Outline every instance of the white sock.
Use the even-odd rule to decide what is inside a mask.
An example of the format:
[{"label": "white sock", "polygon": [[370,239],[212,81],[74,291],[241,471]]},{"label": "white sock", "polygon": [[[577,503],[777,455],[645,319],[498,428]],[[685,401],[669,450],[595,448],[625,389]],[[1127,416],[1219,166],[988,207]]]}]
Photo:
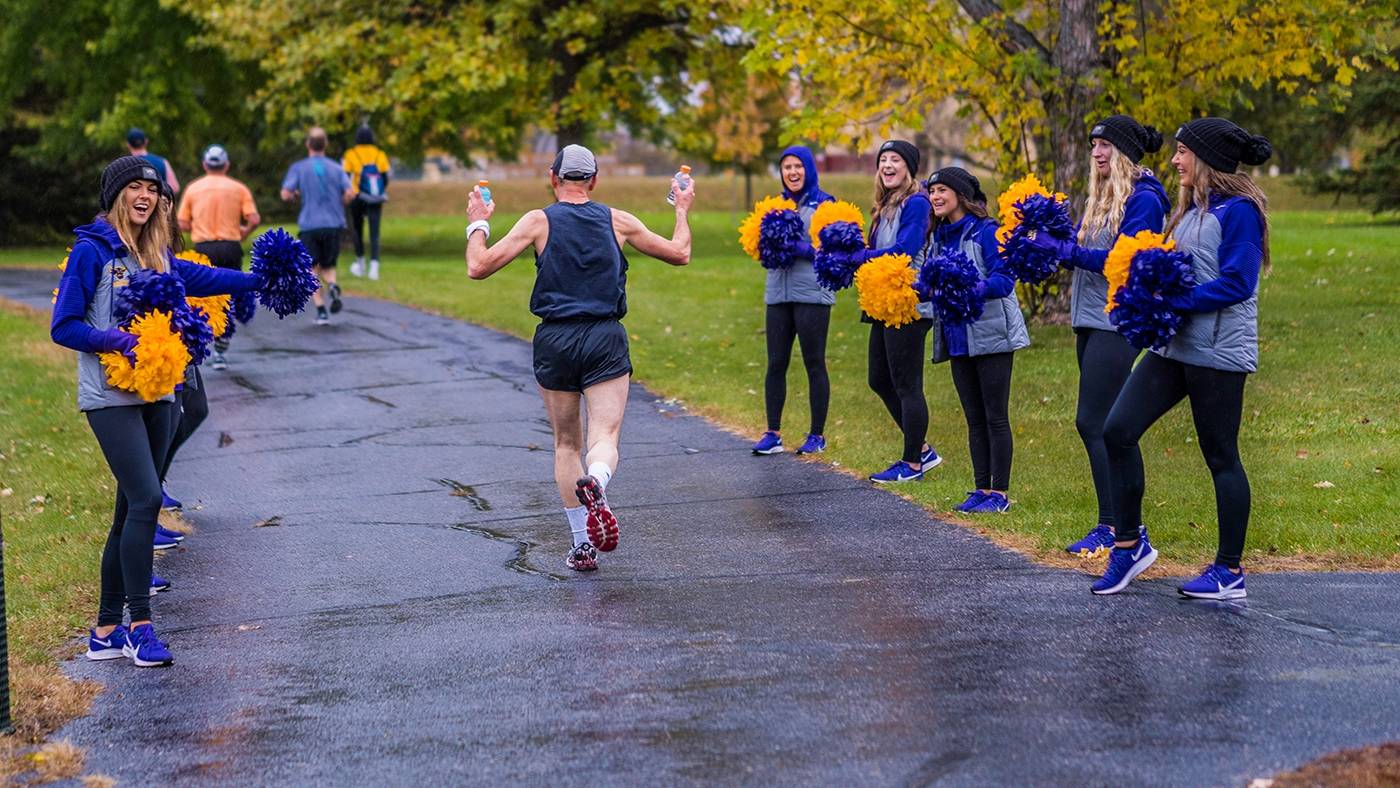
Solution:
[{"label": "white sock", "polygon": [[605,491],[608,484],[612,476],[612,470],[604,463],[600,461],[591,464],[588,468],[588,474],[594,477],[598,482],[600,487]]},{"label": "white sock", "polygon": [[572,535],[573,546],[578,546],[589,541],[586,528],[587,516],[587,508],[582,506],[571,508],[565,508],[565,513],[569,523]]}]

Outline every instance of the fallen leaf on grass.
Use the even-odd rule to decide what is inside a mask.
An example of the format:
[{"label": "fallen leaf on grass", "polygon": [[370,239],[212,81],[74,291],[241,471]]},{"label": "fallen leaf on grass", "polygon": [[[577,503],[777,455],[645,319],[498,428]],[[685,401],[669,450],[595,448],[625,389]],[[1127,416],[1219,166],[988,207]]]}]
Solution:
[{"label": "fallen leaf on grass", "polygon": [[9,497],[13,495],[13,489],[8,487],[0,489],[0,497]]},{"label": "fallen leaf on grass", "polygon": [[254,523],[253,527],[258,528],[262,527],[279,526],[282,524],[282,519],[280,515],[278,516],[274,516]]},{"label": "fallen leaf on grass", "polygon": [[1301,459],[1305,460],[1309,458],[1309,452],[1306,450],[1298,450],[1295,455],[1297,459]]},{"label": "fallen leaf on grass", "polygon": [[1322,480],[1314,484],[1313,487],[1320,489],[1327,489],[1334,488],[1335,484],[1331,482],[1326,480]]}]

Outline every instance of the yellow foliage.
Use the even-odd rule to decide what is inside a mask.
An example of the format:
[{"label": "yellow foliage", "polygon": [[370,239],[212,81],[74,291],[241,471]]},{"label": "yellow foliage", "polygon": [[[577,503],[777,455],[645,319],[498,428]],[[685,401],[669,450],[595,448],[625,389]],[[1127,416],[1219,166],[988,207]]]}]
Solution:
[{"label": "yellow foliage", "polygon": [[1107,314],[1117,305],[1116,296],[1120,289],[1126,285],[1133,258],[1138,252],[1146,249],[1159,248],[1166,250],[1174,249],[1176,245],[1174,240],[1167,240],[1164,235],[1144,230],[1132,236],[1120,235],[1108,255],[1103,272],[1108,282],[1108,301],[1104,310]]},{"label": "yellow foliage", "polygon": [[892,328],[897,328],[917,319],[918,296],[913,287],[917,273],[911,266],[911,257],[901,254],[887,254],[875,258],[862,265],[855,273],[855,283],[858,293],[859,306],[866,314]]},{"label": "yellow foliage", "polygon": [[[209,325],[214,337],[222,337],[227,328],[231,306],[231,297],[227,294],[202,297],[187,297],[187,303],[192,307],[201,308],[207,316]],[[187,250],[176,255],[177,258],[200,265],[213,267],[212,262],[208,256],[193,250]]]},{"label": "yellow foliage", "polygon": [[99,357],[107,373],[109,383],[116,388],[135,393],[149,403],[173,393],[176,385],[184,381],[186,368],[191,362],[191,357],[179,334],[172,328],[170,314],[161,309],[134,318],[128,331],[138,338],[135,350],[136,362],[134,367],[121,352],[100,353]]},{"label": "yellow foliage", "polygon": [[[998,215],[1001,223],[995,235],[1000,246],[1004,249],[1004,244],[1021,220],[1020,212],[1014,207],[1017,203],[1033,195],[1051,196],[1049,192],[1034,173],[1030,173],[1009,186],[998,198]],[[1061,203],[1068,198],[1064,193],[1054,193],[1054,198]]]},{"label": "yellow foliage", "polygon": [[786,209],[795,211],[798,207],[792,200],[779,196],[772,196],[761,199],[755,204],[754,209],[739,225],[740,243],[745,252],[755,260],[759,260],[759,253],[758,244],[762,217],[771,211]]},{"label": "yellow foliage", "polygon": [[846,201],[829,201],[821,204],[816,208],[810,224],[810,236],[813,247],[819,249],[821,245],[819,235],[820,231],[830,224],[836,222],[850,222],[856,224],[864,231],[865,227],[865,220],[862,210],[854,204]]}]

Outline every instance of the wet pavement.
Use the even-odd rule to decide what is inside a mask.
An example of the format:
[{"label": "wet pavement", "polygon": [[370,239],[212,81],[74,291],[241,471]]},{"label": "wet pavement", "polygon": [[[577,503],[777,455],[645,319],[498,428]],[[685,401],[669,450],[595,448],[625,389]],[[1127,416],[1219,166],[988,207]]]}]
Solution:
[{"label": "wet pavement", "polygon": [[[594,575],[574,575],[562,565],[569,538],[551,478],[550,435],[531,377],[528,344],[483,329],[382,302],[354,298],[330,328],[262,313],[235,337],[229,372],[207,372],[212,414],[174,465],[170,490],[192,508],[199,531],[156,566],[175,586],[154,601],[159,628],[178,659],[173,669],[140,671],[124,663],[72,663],[71,672],[106,684],[91,713],[58,734],[87,747],[89,768],[134,784],[690,784],[1056,784],[1239,785],[1341,748],[1400,738],[1400,576],[1347,574],[1251,576],[1249,603],[1179,602],[1171,580],[1143,582],[1117,598],[1092,598],[1086,576],[1037,566],[847,475],[788,456],[752,458],[745,442],[634,387],[624,430],[623,464],[609,491],[623,528],[621,546]],[[46,307],[54,274],[0,271],[0,294]]]}]

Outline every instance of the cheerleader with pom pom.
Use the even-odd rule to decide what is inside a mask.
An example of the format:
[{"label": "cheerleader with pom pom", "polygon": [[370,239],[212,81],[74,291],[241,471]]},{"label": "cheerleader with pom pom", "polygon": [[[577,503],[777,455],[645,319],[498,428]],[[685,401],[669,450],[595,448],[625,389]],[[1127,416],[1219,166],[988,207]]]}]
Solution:
[{"label": "cheerleader with pom pom", "polygon": [[[112,161],[102,174],[99,204],[103,211],[94,222],[79,228],[56,295],[51,331],[54,342],[78,352],[78,406],[85,414],[118,485],[116,508],[101,562],[101,592],[97,626],[90,632],[88,656],[95,661],[128,657],[138,666],[169,665],[174,659],[151,627],[152,546],[162,497],[159,479],[174,426],[173,392],[192,356],[165,311],[158,309],[132,319],[129,332],[120,328],[119,294],[142,269],[177,275],[188,295],[205,296],[255,289],[259,281],[252,275],[203,267],[170,257],[174,237],[170,193],[156,169],[142,158],[129,156]],[[131,628],[122,626],[124,606],[130,612]]]},{"label": "cheerleader with pom pom", "polygon": [[1015,292],[1015,282],[998,252],[997,223],[990,218],[978,179],[960,167],[946,167],[935,172],[927,181],[934,217],[926,257],[960,254],[975,263],[978,278],[969,296],[981,300],[981,315],[966,322],[940,321],[933,359],[949,358],[952,377],[966,420],[975,487],[955,510],[971,513],[1007,512],[1013,441],[1009,418],[1009,398],[1014,352],[1031,344]]},{"label": "cheerleader with pom pom", "polygon": [[[868,385],[880,398],[904,436],[902,457],[885,470],[871,475],[869,480],[883,484],[921,480],[925,472],[941,462],[941,458],[927,442],[928,408],[923,387],[923,364],[926,338],[933,324],[931,303],[917,302],[898,323],[878,321],[863,310],[861,320],[871,325],[868,348]],[[929,226],[930,202],[915,179],[920,163],[919,150],[904,139],[884,142],[879,149],[869,246],[854,257],[861,265],[888,255],[907,255],[915,271],[922,262],[922,253]],[[904,296],[903,288],[912,286],[912,271],[909,285],[898,285],[902,292],[882,294],[891,297]]]},{"label": "cheerleader with pom pom", "polygon": [[1182,596],[1232,600],[1247,596],[1241,564],[1252,494],[1238,449],[1245,380],[1258,367],[1257,288],[1260,272],[1269,270],[1267,203],[1264,194],[1239,165],[1260,166],[1272,156],[1269,141],[1221,118],[1201,118],[1184,123],[1176,132],[1176,151],[1172,161],[1180,176],[1179,203],[1166,228],[1177,249],[1190,254],[1194,285],[1167,297],[1170,307],[1185,319],[1163,349],[1150,351],[1134,369],[1108,415],[1104,430],[1116,524],[1115,541],[1104,576],[1091,586],[1095,594],[1115,594],[1155,561],[1157,553],[1141,530],[1144,475],[1138,440],[1153,424],[1185,398],[1190,402],[1197,440],[1213,478],[1219,539],[1216,557],[1199,577],[1178,587]]},{"label": "cheerleader with pom pom", "polygon": [[1143,125],[1128,115],[1112,115],[1094,124],[1090,131],[1092,164],[1087,201],[1076,239],[1064,241],[1039,233],[1032,243],[1049,252],[1073,269],[1070,311],[1079,372],[1076,428],[1086,449],[1098,506],[1098,520],[1085,537],[1066,548],[1071,554],[1088,553],[1112,547],[1115,522],[1110,491],[1107,451],[1102,438],[1106,417],[1126,381],[1140,352],[1120,334],[1106,313],[1109,286],[1103,272],[1109,250],[1120,237],[1134,235],[1142,231],[1161,232],[1170,206],[1168,195],[1152,172],[1139,164],[1145,155],[1160,150],[1163,136],[1153,127]]},{"label": "cheerleader with pom pom", "polygon": [[767,368],[764,387],[767,430],[751,449],[755,455],[777,454],[784,451],[781,435],[781,420],[786,398],[786,381],[794,340],[799,342],[809,385],[810,425],[807,436],[797,454],[818,453],[825,449],[824,429],[830,395],[830,386],[825,356],[831,309],[836,295],[820,285],[813,267],[814,248],[807,235],[818,205],[834,201],[833,197],[820,189],[818,174],[812,153],[806,146],[796,145],[784,150],[778,162],[784,197],[795,204],[802,223],[802,237],[788,240],[782,252],[783,265],[767,267],[765,291],[765,332],[767,348]]}]

